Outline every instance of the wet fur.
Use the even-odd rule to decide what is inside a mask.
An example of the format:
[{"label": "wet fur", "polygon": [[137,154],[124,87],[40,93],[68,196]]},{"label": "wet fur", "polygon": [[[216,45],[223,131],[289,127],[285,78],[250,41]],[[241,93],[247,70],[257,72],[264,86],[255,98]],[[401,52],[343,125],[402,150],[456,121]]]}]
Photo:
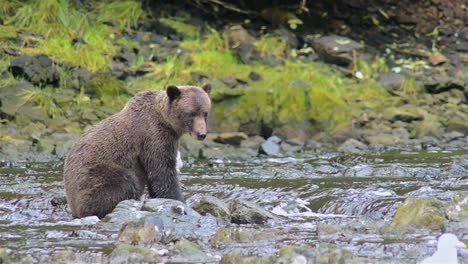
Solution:
[{"label": "wet fur", "polygon": [[[176,159],[180,137],[185,133],[206,133],[206,114],[210,108],[210,101],[207,93],[198,87],[177,87],[181,93],[171,98],[169,91],[165,92],[154,91],[141,93],[128,102],[124,109],[98,124],[87,132],[83,136],[75,145],[66,159],[64,167],[64,178],[67,201],[74,217],[81,217],[95,215],[101,218],[113,210],[120,201],[127,199],[139,199],[147,185],[150,198],[169,198],[183,201],[176,170]],[[204,88],[207,92],[211,89]],[[203,121],[199,120],[203,115]]]}]

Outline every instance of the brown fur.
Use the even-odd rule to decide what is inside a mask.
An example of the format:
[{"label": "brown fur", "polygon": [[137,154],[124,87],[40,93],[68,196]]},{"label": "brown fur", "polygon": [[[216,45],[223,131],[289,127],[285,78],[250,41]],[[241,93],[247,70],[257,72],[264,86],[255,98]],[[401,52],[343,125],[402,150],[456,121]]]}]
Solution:
[{"label": "brown fur", "polygon": [[143,193],[146,185],[152,198],[170,198],[183,201],[176,170],[176,159],[179,138],[186,132],[201,140],[207,135],[207,115],[210,110],[210,100],[208,95],[211,89],[210,85],[205,85],[202,89],[192,86],[169,86],[165,92],[155,91],[145,92],[137,95],[127,103],[124,109],[99,123],[84,134],[67,156],[64,167],[64,178],[67,201],[74,217],[81,217],[95,215],[102,217],[111,212],[118,202],[127,199],[138,199]]}]

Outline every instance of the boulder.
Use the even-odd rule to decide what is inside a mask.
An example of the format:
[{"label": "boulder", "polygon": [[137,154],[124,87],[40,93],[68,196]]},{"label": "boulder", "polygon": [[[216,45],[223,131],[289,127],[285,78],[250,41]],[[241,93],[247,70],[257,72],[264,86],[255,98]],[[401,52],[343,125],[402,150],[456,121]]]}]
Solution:
[{"label": "boulder", "polygon": [[191,197],[187,202],[194,210],[202,215],[210,214],[218,219],[229,222],[231,218],[229,209],[229,205],[223,201],[215,197],[207,195],[196,195]]},{"label": "boulder", "polygon": [[388,72],[379,76],[378,81],[381,85],[391,93],[394,94],[399,90],[402,84],[405,79],[405,76],[401,74],[392,72]]},{"label": "boulder", "polygon": [[465,84],[463,80],[460,80],[453,77],[445,76],[439,74],[437,75],[431,75],[430,77],[423,81],[427,92],[432,93],[439,93],[451,90],[452,89],[458,89],[463,91],[464,89]]},{"label": "boulder", "polygon": [[239,253],[235,252],[231,253],[229,253],[224,255],[220,261],[219,264],[266,264],[272,264],[273,262],[271,258],[272,257],[266,257],[248,256],[244,256]]},{"label": "boulder", "polygon": [[171,253],[167,262],[170,263],[215,263],[219,261],[219,258],[215,257],[204,252],[201,246],[195,243],[184,240],[176,242],[174,249]]},{"label": "boulder", "polygon": [[442,230],[445,223],[445,215],[443,203],[439,200],[435,198],[425,197],[411,197],[406,199],[402,205],[398,208],[391,224],[392,227],[403,228],[414,228],[418,229],[422,228],[434,230]]},{"label": "boulder", "polygon": [[50,84],[58,87],[60,78],[58,71],[54,62],[48,56],[40,54],[42,55],[34,55],[32,56],[26,55],[15,58],[11,63],[8,68],[16,78],[23,78],[36,85],[45,85]]},{"label": "boulder", "polygon": [[231,222],[237,224],[257,224],[262,225],[266,223],[270,219],[275,218],[272,214],[256,204],[241,200],[236,199],[232,202],[230,207],[231,215]]},{"label": "boulder", "polygon": [[234,146],[240,146],[242,141],[248,138],[248,137],[245,133],[241,132],[227,132],[223,133],[215,134],[214,137],[213,141],[218,143],[231,145]]},{"label": "boulder", "polygon": [[326,36],[315,39],[307,40],[317,53],[321,59],[327,62],[339,65],[348,66],[353,60],[353,53],[360,53],[364,47],[363,45],[353,40],[346,37],[333,35],[329,36]]},{"label": "boulder", "polygon": [[269,137],[265,142],[260,145],[259,152],[260,154],[264,154],[270,156],[279,156],[280,154],[280,146],[281,140],[280,138],[276,136],[271,136],[273,137]]},{"label": "boulder", "polygon": [[243,63],[248,64],[255,60],[259,58],[259,53],[255,45],[255,40],[242,26],[238,25],[227,29],[228,35],[229,47],[234,50],[234,52],[237,56]]},{"label": "boulder", "polygon": [[368,150],[368,146],[365,144],[355,139],[351,138],[349,139],[348,139],[342,144],[338,147],[338,151],[349,153],[361,153],[366,150]]},{"label": "boulder", "polygon": [[108,258],[109,262],[108,263],[124,264],[125,263],[159,263],[163,262],[162,258],[158,255],[156,251],[146,247],[129,245],[127,244],[120,244],[112,251]]},{"label": "boulder", "polygon": [[163,235],[160,230],[162,229],[162,222],[155,217],[146,217],[138,221],[130,222],[124,224],[121,229],[118,238],[119,241],[127,244],[136,245],[150,245],[157,242],[161,241]]}]

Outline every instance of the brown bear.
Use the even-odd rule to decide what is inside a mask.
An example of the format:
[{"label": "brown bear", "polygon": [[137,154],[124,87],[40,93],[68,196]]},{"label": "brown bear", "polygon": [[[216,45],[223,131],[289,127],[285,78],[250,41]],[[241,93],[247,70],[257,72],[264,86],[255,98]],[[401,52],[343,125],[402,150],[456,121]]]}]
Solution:
[{"label": "brown bear", "polygon": [[68,204],[74,217],[82,217],[95,215],[101,218],[113,210],[120,201],[128,199],[139,199],[147,186],[150,198],[169,198],[183,201],[176,170],[176,162],[180,136],[187,132],[193,137],[202,141],[207,135],[207,118],[211,105],[209,94],[212,87],[208,84],[201,88],[193,86],[168,86],[166,91],[150,91],[139,94],[132,98],[121,111],[104,120],[86,132],[73,147],[65,160],[64,169],[64,179],[66,195]]}]

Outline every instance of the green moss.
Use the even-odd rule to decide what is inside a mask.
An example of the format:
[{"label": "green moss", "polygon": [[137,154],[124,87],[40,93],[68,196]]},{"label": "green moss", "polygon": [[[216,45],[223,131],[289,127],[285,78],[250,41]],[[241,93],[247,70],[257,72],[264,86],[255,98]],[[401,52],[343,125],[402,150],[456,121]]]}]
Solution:
[{"label": "green moss", "polygon": [[260,53],[263,55],[272,54],[278,56],[282,56],[287,47],[287,41],[285,38],[266,34],[267,35],[262,35],[255,43],[255,45]]},{"label": "green moss", "polygon": [[187,18],[181,17],[169,17],[167,18],[162,18],[161,17],[160,22],[169,26],[175,29],[177,32],[182,33],[188,36],[189,38],[194,39],[199,35],[199,32],[197,27],[191,24],[184,22],[188,19]]},{"label": "green moss", "polygon": [[91,79],[87,87],[85,87],[87,93],[95,95],[99,98],[108,97],[114,97],[118,96],[124,92],[125,84],[124,82],[119,80],[107,73],[99,73]]},{"label": "green moss", "polygon": [[119,29],[135,27],[139,19],[143,17],[144,13],[141,7],[141,1],[130,1],[103,1],[97,6],[96,11],[99,15],[98,16],[98,23],[106,21],[110,21],[114,22]]},{"label": "green moss", "polygon": [[442,229],[444,225],[445,219],[445,215],[443,205],[441,201],[435,198],[415,198],[407,198],[403,204],[398,208],[395,216],[393,220],[391,225],[394,227],[405,228],[426,228],[438,230]]}]

